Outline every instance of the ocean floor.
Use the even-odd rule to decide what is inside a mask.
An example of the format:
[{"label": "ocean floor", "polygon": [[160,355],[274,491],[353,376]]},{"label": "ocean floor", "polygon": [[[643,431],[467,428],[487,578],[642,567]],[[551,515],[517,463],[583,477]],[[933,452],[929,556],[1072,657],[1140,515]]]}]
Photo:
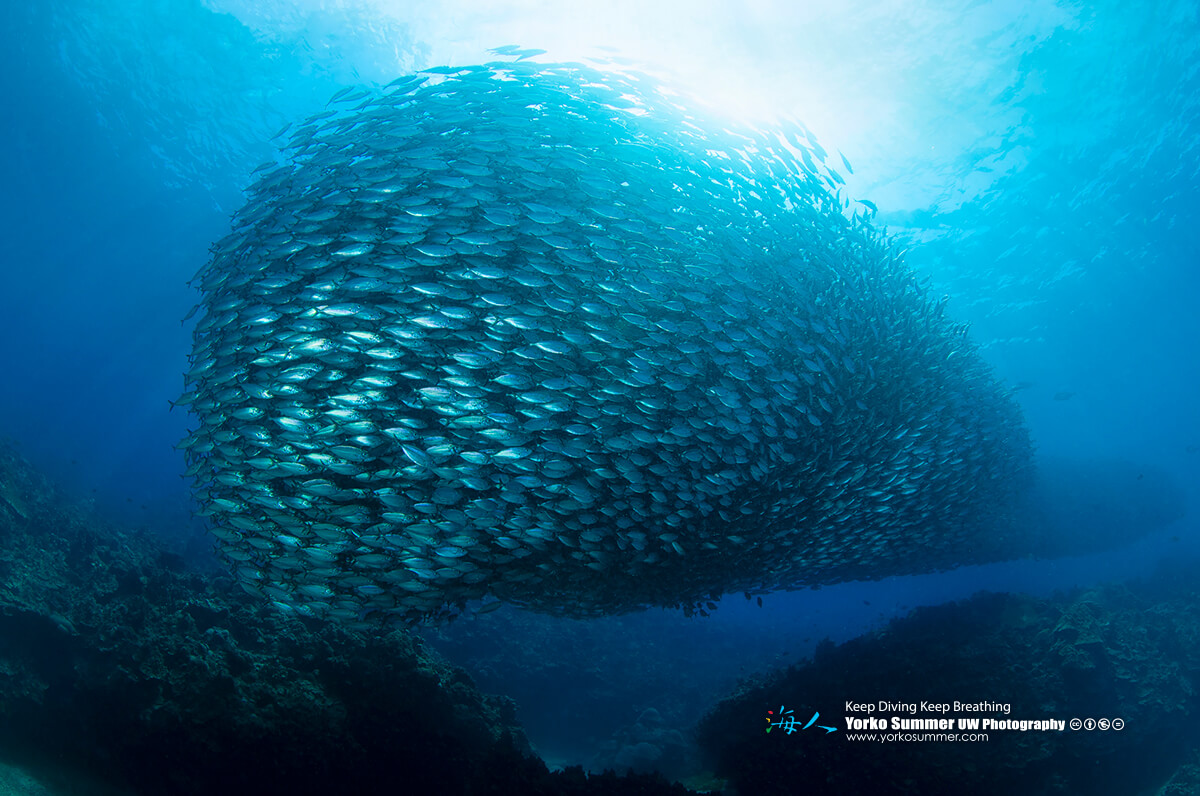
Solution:
[{"label": "ocean floor", "polygon": [[127,796],[124,792],[115,790],[109,785],[85,776],[59,771],[49,775],[40,775],[27,768],[0,760],[0,796]]}]

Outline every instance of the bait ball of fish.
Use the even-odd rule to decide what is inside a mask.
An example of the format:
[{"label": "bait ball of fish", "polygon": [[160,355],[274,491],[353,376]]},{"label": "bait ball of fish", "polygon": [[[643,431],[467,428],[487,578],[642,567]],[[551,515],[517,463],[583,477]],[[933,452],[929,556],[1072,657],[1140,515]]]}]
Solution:
[{"label": "bait ball of fish", "polygon": [[427,71],[349,98],[297,128],[277,163],[267,163],[197,281],[203,295],[184,398],[199,423],[184,442],[197,501],[243,585],[290,610],[352,622],[439,617],[485,595],[566,615],[596,615],[655,605],[695,606],[730,591],[750,592],[944,568],[971,561],[1028,475],[1031,445],[1017,410],[964,335],[907,269],[891,243],[861,218],[847,218],[836,193],[840,179],[802,125],[765,133],[715,123],[640,75],[520,62]]}]

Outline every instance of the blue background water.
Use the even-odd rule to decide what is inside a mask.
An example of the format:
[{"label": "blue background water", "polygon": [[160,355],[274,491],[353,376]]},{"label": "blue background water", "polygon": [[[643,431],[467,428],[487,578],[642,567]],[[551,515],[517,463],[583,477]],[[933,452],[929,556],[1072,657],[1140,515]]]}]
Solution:
[{"label": "blue background water", "polygon": [[[185,282],[206,261],[208,245],[224,234],[253,168],[273,155],[272,135],[287,123],[321,109],[332,94],[346,85],[384,83],[414,68],[489,60],[484,49],[514,42],[549,50],[548,59],[574,60],[604,45],[673,74],[695,94],[731,114],[768,121],[772,114],[798,117],[855,166],[848,191],[879,206],[878,221],[913,243],[907,260],[946,294],[1002,377],[1015,387],[1040,452],[1089,459],[1122,459],[1166,471],[1195,499],[1200,477],[1200,356],[1200,198],[1200,22],[1195,4],[1181,0],[1142,3],[990,2],[852,2],[660,3],[638,11],[636,3],[480,3],[240,2],[233,0],[48,0],[5,4],[0,17],[0,242],[0,433],[16,438],[27,457],[109,516],[179,537],[193,524],[178,451],[189,417],[168,407],[181,389],[191,331],[181,320],[198,298]],[[1117,553],[1049,562],[1023,562],[772,597],[763,608],[731,599],[702,625],[659,613],[614,621],[594,631],[630,638],[632,654],[694,667],[697,682],[718,690],[738,675],[804,654],[822,637],[847,638],[913,605],[951,600],[980,588],[1037,592],[1149,571],[1156,559],[1196,553],[1194,511],[1169,531]],[[526,721],[550,733],[554,721],[526,702]]]}]

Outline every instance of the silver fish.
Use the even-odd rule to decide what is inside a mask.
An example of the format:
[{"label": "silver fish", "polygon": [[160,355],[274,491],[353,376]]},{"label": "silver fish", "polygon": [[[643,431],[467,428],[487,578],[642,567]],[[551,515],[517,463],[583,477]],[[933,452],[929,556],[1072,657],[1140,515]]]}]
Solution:
[{"label": "silver fish", "polygon": [[1031,475],[1031,444],[1017,409],[959,327],[916,281],[891,242],[860,216],[843,214],[838,178],[811,137],[795,129],[766,132],[713,123],[642,75],[520,60],[410,75],[371,95],[345,92],[293,132],[278,164],[266,164],[196,282],[203,294],[183,400],[198,422],[183,444],[195,496],[231,566],[248,590],[294,611],[348,622],[421,621],[488,597],[580,617],[671,604],[690,610],[720,595],[941,569],[1000,556],[993,538]]}]

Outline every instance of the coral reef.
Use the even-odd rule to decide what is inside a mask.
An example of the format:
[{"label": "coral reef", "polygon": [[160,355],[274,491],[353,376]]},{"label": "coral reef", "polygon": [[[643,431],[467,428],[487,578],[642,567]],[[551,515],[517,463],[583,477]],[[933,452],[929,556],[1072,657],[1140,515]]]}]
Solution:
[{"label": "coral reef", "polygon": [[[1137,794],[1165,782],[1199,744],[1195,721],[1200,705],[1194,686],[1200,673],[1200,602],[1194,589],[1195,571],[1162,572],[1151,582],[1103,587],[1050,601],[1012,595],[984,594],[960,603],[919,610],[876,633],[838,646],[823,644],[812,661],[764,677],[718,705],[700,722],[699,739],[719,775],[727,777],[738,793],[782,792],[789,788],[834,785],[843,794],[928,793],[951,787],[979,794]],[[1012,715],[977,714],[981,717],[1023,719],[1122,718],[1124,730],[1040,732],[992,731],[987,742],[851,742],[846,731],[846,701],[1000,702],[1012,705]],[[804,718],[821,711],[823,722],[841,728],[837,735],[764,733],[764,716],[782,703]],[[1182,768],[1175,778],[1195,777]]]},{"label": "coral reef", "polygon": [[1160,789],[1153,796],[1192,796],[1200,792],[1200,751],[1192,754],[1190,759],[1176,770],[1169,781]]},{"label": "coral reef", "polygon": [[74,507],[7,447],[0,447],[0,588],[0,752],[11,759],[90,771],[135,793],[305,793],[402,791],[416,793],[689,793],[658,778],[584,774],[579,768],[552,774],[529,750],[510,699],[481,695],[464,671],[446,663],[414,634],[400,629],[358,632],[314,620],[285,617],[242,592],[230,577],[196,572],[152,536],[105,526],[81,507]]},{"label": "coral reef", "polygon": [[671,727],[656,709],[649,708],[641,713],[634,724],[623,728],[598,753],[592,767],[596,769],[608,769],[641,773],[659,772],[674,779],[692,772],[694,761],[690,760],[691,747],[681,732]]}]

